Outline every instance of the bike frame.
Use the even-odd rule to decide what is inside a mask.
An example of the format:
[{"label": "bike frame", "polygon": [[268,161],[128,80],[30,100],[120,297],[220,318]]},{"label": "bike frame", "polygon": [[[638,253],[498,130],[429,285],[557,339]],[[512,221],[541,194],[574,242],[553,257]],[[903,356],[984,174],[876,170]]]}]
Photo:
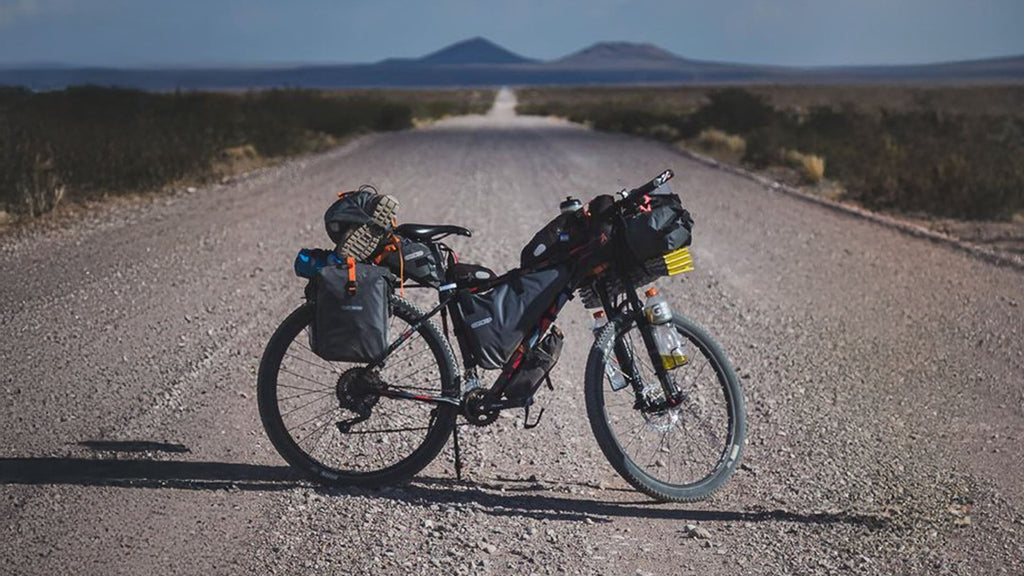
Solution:
[{"label": "bike frame", "polygon": [[[630,347],[616,335],[614,350],[618,363],[634,392],[637,408],[646,411],[656,411],[678,404],[681,399],[679,390],[661,364],[652,329],[642,311],[643,305],[635,289],[625,289],[625,301],[617,305],[613,302],[600,282],[596,282],[597,293],[609,320],[614,323],[636,321],[647,352],[663,389],[665,401],[652,404],[644,395],[642,379]],[[533,395],[523,399],[501,399],[501,395],[510,379],[520,368],[525,355],[540,339],[554,321],[565,304],[571,299],[581,280],[587,276],[589,271],[580,271],[576,265],[570,273],[570,280],[541,318],[529,336],[523,340],[503,367],[501,373],[493,385],[488,389],[494,399],[484,408],[495,411],[510,408],[528,407],[533,401]],[[427,322],[436,315],[446,313],[456,320],[453,327],[466,372],[477,370],[477,360],[463,333],[464,325],[461,311],[456,302],[460,293],[484,292],[509,280],[508,273],[481,286],[458,288],[454,283],[439,286],[439,303],[425,314],[390,344],[386,351],[366,368],[372,370],[381,367],[390,355],[403,345]],[[401,390],[386,388],[378,392],[380,396],[437,404],[462,405],[462,397],[414,394]],[[612,238],[620,244],[612,252],[616,254],[626,254],[623,235],[624,217],[620,212],[613,224]],[[621,256],[611,259],[612,273],[622,279],[624,287],[628,285],[628,264]],[[587,245],[578,256],[584,257],[600,247]],[[430,246],[439,256],[441,252],[439,242],[429,242]],[[444,337],[448,338],[446,321]],[[417,284],[412,287],[431,288]]]}]

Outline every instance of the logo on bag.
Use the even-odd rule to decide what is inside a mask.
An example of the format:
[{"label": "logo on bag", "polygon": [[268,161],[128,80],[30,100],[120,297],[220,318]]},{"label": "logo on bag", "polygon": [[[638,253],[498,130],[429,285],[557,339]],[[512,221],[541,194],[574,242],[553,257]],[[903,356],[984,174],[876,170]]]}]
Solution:
[{"label": "logo on bag", "polygon": [[488,324],[493,321],[493,317],[488,317],[483,319],[482,319],[472,323],[470,326],[473,329],[475,329]]},{"label": "logo on bag", "polygon": [[340,308],[347,311],[361,311],[365,308],[361,305],[347,304],[349,305],[341,305]]},{"label": "logo on bag", "polygon": [[405,255],[404,258],[409,259],[414,259],[422,256],[426,254],[425,250],[421,250]]}]

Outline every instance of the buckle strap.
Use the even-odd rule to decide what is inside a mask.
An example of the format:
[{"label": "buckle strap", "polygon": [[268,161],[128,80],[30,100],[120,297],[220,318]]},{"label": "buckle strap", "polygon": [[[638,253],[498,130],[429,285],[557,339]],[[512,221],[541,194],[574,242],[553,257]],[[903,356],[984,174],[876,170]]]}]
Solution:
[{"label": "buckle strap", "polygon": [[346,290],[349,295],[355,295],[357,290],[356,275],[356,262],[355,258],[351,256],[346,256],[346,263],[348,271],[348,281],[346,285]]}]

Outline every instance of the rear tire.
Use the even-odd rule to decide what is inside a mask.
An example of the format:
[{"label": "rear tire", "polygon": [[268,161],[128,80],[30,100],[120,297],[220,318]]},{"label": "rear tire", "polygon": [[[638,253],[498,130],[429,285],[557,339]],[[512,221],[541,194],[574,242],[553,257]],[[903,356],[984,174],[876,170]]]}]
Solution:
[{"label": "rear tire", "polygon": [[[684,380],[683,385],[694,384],[693,397],[688,396],[678,407],[667,410],[663,420],[644,415],[630,405],[635,397],[631,386],[613,392],[606,383],[605,358],[615,356],[611,351],[614,341],[638,330],[635,321],[623,319],[608,323],[598,334],[588,358],[585,383],[585,394],[588,416],[592,430],[601,449],[618,474],[639,491],[661,501],[692,502],[707,498],[728,480],[740,463],[746,431],[744,400],[740,383],[728,359],[714,340],[690,320],[676,314],[674,321],[677,331],[691,346],[693,352],[690,364],[672,371]],[[716,438],[706,460],[695,464],[696,473],[688,475],[683,471],[681,480],[673,481],[671,458],[695,453],[702,435]],[[628,450],[638,437],[652,430],[656,444],[653,457],[645,464]],[[666,442],[665,436],[687,428],[696,429],[697,442]],[[609,421],[613,419],[635,428],[621,442]],[[696,374],[682,372],[702,361],[712,368],[714,379],[702,379],[704,368]],[[633,347],[640,361],[650,362],[647,351],[642,344]],[[614,417],[610,417],[608,401],[613,398],[621,405]],[[716,413],[718,417],[703,421],[704,413]],[[669,459],[668,467],[659,459]],[[654,381],[660,393],[660,386],[655,377]],[[653,378],[653,368],[648,368],[649,374]],[[678,415],[669,414],[673,410],[678,410]],[[703,394],[698,403],[696,394]],[[631,434],[638,429],[637,436]]]},{"label": "rear tire", "polygon": [[[317,358],[309,349],[304,330],[313,320],[316,306],[306,303],[290,314],[273,334],[265,350],[259,369],[257,397],[262,423],[273,445],[285,460],[303,474],[322,484],[376,486],[400,482],[416,474],[429,464],[443,448],[455,424],[457,407],[446,404],[432,405],[416,401],[377,397],[370,419],[352,427],[352,432],[342,434],[335,423],[348,417],[336,398],[339,378],[348,371],[359,369],[360,365],[330,362]],[[420,364],[421,368],[389,384],[400,388],[412,378],[415,390],[434,395],[459,396],[455,365],[451,350],[432,322],[425,322],[407,344],[411,346],[421,337],[419,354],[403,345],[392,354],[381,373],[386,381],[389,367],[400,373],[407,373],[409,364]],[[401,333],[423,315],[411,303],[392,295],[393,325],[397,321],[405,325],[391,330],[392,334]],[[396,432],[392,429],[416,423],[408,431]],[[282,408],[282,402],[295,399],[295,407]],[[379,450],[390,448],[394,455],[383,456]],[[426,372],[427,382],[415,381],[416,377]],[[293,412],[300,424],[286,422]],[[326,437],[328,446],[320,451]],[[306,407],[318,401],[320,406]],[[281,369],[287,358],[288,367]]]}]

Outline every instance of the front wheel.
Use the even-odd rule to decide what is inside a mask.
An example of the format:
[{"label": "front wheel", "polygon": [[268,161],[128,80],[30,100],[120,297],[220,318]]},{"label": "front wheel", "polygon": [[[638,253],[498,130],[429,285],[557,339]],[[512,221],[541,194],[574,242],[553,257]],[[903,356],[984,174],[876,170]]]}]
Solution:
[{"label": "front wheel", "polygon": [[[690,320],[676,315],[672,323],[687,346],[688,363],[667,372],[681,393],[682,401],[675,406],[656,411],[644,411],[638,408],[640,397],[655,405],[663,398],[664,394],[635,319],[621,318],[606,325],[597,336],[588,358],[585,385],[587,411],[592,430],[601,449],[616,471],[636,489],[658,500],[688,502],[705,499],[725,483],[739,464],[742,455],[746,423],[741,385],[727,358],[714,340]],[[639,381],[632,381],[619,370],[614,351],[616,342],[633,357]],[[612,380],[622,387],[613,391]]]}]

